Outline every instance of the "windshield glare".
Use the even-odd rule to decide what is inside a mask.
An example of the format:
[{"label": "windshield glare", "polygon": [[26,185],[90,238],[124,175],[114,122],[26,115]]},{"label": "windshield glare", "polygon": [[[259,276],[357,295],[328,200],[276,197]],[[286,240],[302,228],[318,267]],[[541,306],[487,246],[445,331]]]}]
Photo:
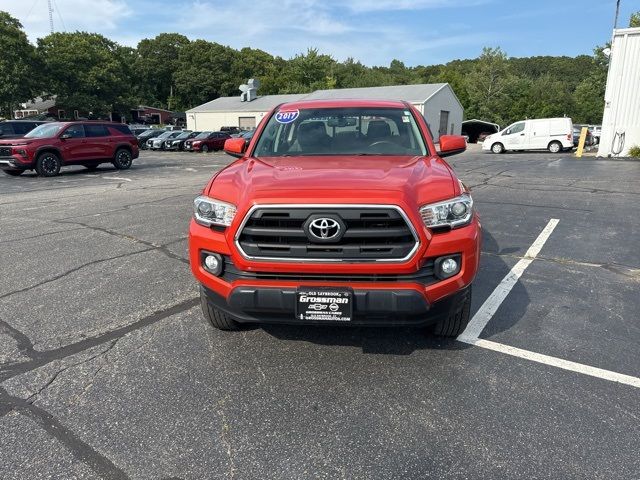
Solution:
[{"label": "windshield glare", "polygon": [[205,139],[213,132],[209,131],[205,131],[196,136],[195,139]]},{"label": "windshield glare", "polygon": [[257,157],[329,155],[385,155],[404,156],[427,155],[427,149],[416,122],[412,114],[408,109],[396,108],[375,108],[362,107],[350,108],[303,109],[298,112],[284,109],[271,117],[260,137],[253,155]]},{"label": "windshield glare", "polygon": [[23,137],[27,138],[51,138],[56,136],[59,132],[62,129],[63,125],[59,123],[50,123],[46,124],[43,124],[35,128],[29,132]]}]

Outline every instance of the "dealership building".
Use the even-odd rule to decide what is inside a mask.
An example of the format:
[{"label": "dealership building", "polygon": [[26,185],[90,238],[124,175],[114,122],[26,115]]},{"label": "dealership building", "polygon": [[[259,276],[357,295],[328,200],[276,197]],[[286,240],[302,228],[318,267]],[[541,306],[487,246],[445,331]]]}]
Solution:
[{"label": "dealership building", "polygon": [[[243,94],[235,97],[221,97],[186,111],[187,128],[197,131],[219,130],[223,127],[235,126],[244,129],[251,129],[256,127],[264,116],[273,108],[283,103],[304,100],[364,99],[381,100],[402,100],[414,105],[425,118],[436,141],[443,134],[460,134],[463,120],[463,108],[448,82],[437,84],[424,84],[342,89],[318,90],[308,94],[271,95],[257,96],[252,88],[242,90]],[[250,80],[249,87],[254,84]]]}]

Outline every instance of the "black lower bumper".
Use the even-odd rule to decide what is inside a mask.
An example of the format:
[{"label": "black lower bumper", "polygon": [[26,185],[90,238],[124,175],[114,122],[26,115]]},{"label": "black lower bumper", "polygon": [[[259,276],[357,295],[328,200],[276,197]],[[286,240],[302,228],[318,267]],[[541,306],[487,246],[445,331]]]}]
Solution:
[{"label": "black lower bumper", "polygon": [[[429,305],[424,296],[415,290],[367,290],[353,289],[353,319],[347,325],[393,326],[433,324],[455,312],[466,298],[468,287],[444,299]],[[236,287],[227,299],[203,286],[202,289],[211,305],[231,316],[240,323],[314,324],[318,325],[337,324],[344,325],[344,322],[311,321],[302,321],[296,318],[296,289],[265,288],[259,287]]]}]

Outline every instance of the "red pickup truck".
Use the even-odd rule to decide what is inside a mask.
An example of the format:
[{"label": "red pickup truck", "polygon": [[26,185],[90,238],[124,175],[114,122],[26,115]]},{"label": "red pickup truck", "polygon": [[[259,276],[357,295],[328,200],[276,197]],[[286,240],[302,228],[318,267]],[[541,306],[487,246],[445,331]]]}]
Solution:
[{"label": "red pickup truck", "polygon": [[49,177],[57,175],[63,165],[82,165],[91,170],[103,163],[111,163],[118,169],[127,169],[131,167],[133,160],[139,156],[138,142],[127,126],[119,123],[85,121],[87,122],[55,122],[42,124],[20,138],[8,140],[0,140],[0,168],[8,175],[19,176],[26,170],[34,170],[41,176]]},{"label": "red pickup truck", "polygon": [[458,336],[469,322],[472,283],[477,271],[480,257],[481,229],[470,192],[441,157],[465,151],[466,143],[462,136],[441,136],[438,152],[422,115],[409,103],[392,101],[335,100],[331,101],[305,101],[280,105],[265,117],[248,147],[243,138],[226,140],[225,151],[239,159],[214,175],[195,202],[189,234],[190,261],[193,274],[201,285],[201,303],[204,315],[218,329],[235,330],[243,323],[333,324],[348,325],[432,325],[437,335]]}]

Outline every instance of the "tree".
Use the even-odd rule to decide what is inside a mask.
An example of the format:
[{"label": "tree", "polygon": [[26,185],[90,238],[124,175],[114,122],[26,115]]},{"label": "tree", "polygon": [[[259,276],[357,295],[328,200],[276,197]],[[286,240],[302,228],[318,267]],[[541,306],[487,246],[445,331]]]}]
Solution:
[{"label": "tree", "polygon": [[135,68],[138,78],[138,84],[137,93],[141,98],[145,99],[145,103],[154,106],[171,109],[170,98],[172,88],[173,76],[180,66],[179,59],[180,53],[190,42],[188,38],[178,33],[162,33],[151,39],[142,39],[137,46],[137,58],[135,62]]},{"label": "tree", "polygon": [[97,115],[105,116],[128,103],[127,99],[131,94],[133,82],[132,73],[133,49],[123,47],[99,34],[83,32],[66,33],[58,32],[38,40],[38,54],[45,67],[45,92],[57,95],[57,103],[66,108],[93,112]]},{"label": "tree", "polygon": [[506,54],[499,48],[489,48],[485,47],[474,68],[466,78],[466,92],[468,97],[467,114],[468,118],[477,118],[504,124],[504,106],[508,98],[507,94],[508,88],[518,79],[510,73]]},{"label": "tree", "polygon": [[633,13],[630,18],[629,25],[629,27],[633,28],[640,27],[640,11]]},{"label": "tree", "polygon": [[238,52],[232,48],[203,40],[196,40],[183,47],[180,52],[178,60],[178,69],[174,72],[173,79],[175,86],[175,95],[178,108],[185,109],[207,102],[221,96],[239,95],[238,88],[239,84],[232,74],[233,65]]},{"label": "tree", "polygon": [[578,84],[574,92],[575,113],[571,116],[576,123],[598,124],[601,123],[604,109],[604,98],[606,86],[608,66],[608,58],[604,53],[604,49],[610,45],[606,45],[603,47],[597,47],[594,51],[594,55],[591,60],[591,66],[587,71],[589,72],[585,78]]},{"label": "tree", "polygon": [[334,59],[328,55],[320,54],[317,49],[309,48],[306,54],[298,54],[292,59],[288,61],[286,73],[287,82],[283,89],[288,93],[299,93],[310,92],[317,89],[322,89],[333,88],[335,84],[334,67],[336,63]]},{"label": "tree", "polygon": [[19,103],[32,99],[40,94],[41,69],[36,55],[34,46],[30,44],[20,22],[5,12],[0,11],[0,50],[2,54],[0,58],[0,108],[9,119],[14,109]]}]

